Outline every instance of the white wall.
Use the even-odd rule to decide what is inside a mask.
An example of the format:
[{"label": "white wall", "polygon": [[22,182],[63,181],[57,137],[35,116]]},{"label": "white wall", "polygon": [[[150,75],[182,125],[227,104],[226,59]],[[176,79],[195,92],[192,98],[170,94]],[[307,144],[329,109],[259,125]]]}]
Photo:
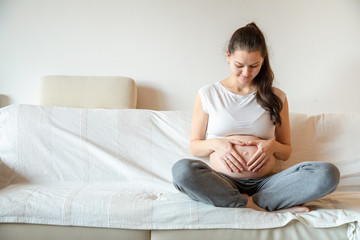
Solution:
[{"label": "white wall", "polygon": [[332,112],[360,112],[360,78],[358,73],[360,66],[360,1],[356,0],[256,0],[224,0],[220,1],[198,0],[0,0],[0,95],[3,103],[19,103],[38,104],[39,78],[44,75],[60,74],[69,75],[115,75],[132,77],[137,82],[139,95],[138,107],[159,110],[191,110],[197,90],[203,85],[223,79],[230,74],[225,56],[227,42],[233,31],[251,21],[255,21],[262,29],[267,38],[277,85],[287,93],[290,104],[290,111],[311,113]]}]

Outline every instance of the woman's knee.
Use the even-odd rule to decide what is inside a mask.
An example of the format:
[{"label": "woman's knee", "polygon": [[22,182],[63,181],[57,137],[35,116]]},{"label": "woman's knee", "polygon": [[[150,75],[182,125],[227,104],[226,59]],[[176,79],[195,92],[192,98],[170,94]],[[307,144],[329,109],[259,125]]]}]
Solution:
[{"label": "woman's knee", "polygon": [[206,168],[206,165],[202,162],[198,160],[184,159],[177,161],[174,165],[173,164],[172,171],[173,181],[175,185],[182,186],[188,182],[189,182],[189,180],[194,178],[199,175],[198,174],[198,170]]},{"label": "woman's knee", "polygon": [[322,170],[326,173],[328,181],[331,185],[337,186],[339,184],[340,178],[340,172],[338,168],[333,164],[326,162],[322,162],[323,169],[325,170]]},{"label": "woman's knee", "polygon": [[338,168],[334,165],[330,163],[326,162],[317,162],[317,169],[316,174],[319,179],[319,185],[320,191],[322,190],[323,191],[328,193],[326,194],[333,192],[337,187],[339,183],[340,179],[340,172]]}]

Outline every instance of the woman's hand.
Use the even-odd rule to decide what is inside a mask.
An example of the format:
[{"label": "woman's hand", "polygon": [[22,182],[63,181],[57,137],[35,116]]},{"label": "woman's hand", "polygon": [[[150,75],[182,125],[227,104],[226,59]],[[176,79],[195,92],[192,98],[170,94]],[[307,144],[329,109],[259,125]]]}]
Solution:
[{"label": "woman's hand", "polygon": [[216,144],[214,153],[213,154],[217,157],[215,158],[219,160],[224,164],[228,171],[233,172],[239,172],[244,171],[244,166],[246,166],[246,163],[233,147],[234,144],[244,146],[245,144],[246,143],[240,141],[229,139],[224,138],[222,139],[218,139],[218,143]]},{"label": "woman's hand", "polygon": [[245,143],[246,146],[256,146],[257,150],[250,160],[247,162],[248,170],[254,172],[258,172],[262,170],[265,166],[273,157],[273,155],[275,151],[275,140],[255,140]]}]

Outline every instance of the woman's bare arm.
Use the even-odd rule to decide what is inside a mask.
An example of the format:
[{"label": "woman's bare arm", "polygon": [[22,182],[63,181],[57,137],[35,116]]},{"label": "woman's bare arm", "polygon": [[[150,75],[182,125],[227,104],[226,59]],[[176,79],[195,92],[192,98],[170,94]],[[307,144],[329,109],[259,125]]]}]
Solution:
[{"label": "woman's bare arm", "polygon": [[280,127],[276,127],[275,130],[275,134],[274,151],[274,155],[277,159],[286,161],[290,156],[291,154],[291,138],[290,131],[289,114],[288,103],[287,98],[285,98],[282,111],[280,113],[282,120],[282,124]]},{"label": "woman's bare arm", "polygon": [[206,132],[209,118],[208,114],[203,111],[202,104],[198,94],[195,101],[192,121],[190,141],[190,151],[192,155],[200,157],[208,156],[212,153],[216,151],[220,155],[222,159],[228,159],[228,163],[230,168],[235,171],[239,171],[243,169],[242,164],[246,165],[244,161],[241,157],[233,148],[233,144],[243,144],[239,141],[228,139],[221,139],[217,138],[211,139],[205,139]]}]

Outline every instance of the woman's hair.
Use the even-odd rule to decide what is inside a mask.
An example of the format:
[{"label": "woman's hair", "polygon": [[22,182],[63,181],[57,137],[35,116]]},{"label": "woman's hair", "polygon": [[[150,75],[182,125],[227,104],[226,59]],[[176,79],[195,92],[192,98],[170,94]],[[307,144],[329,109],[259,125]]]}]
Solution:
[{"label": "woman's hair", "polygon": [[280,126],[282,121],[281,120],[280,112],[283,106],[283,103],[279,97],[274,93],[272,85],[273,85],[274,75],[270,65],[267,47],[264,36],[261,31],[254,22],[248,24],[244,27],[240,28],[234,32],[229,42],[228,49],[229,55],[233,54],[237,50],[244,50],[250,52],[259,50],[264,60],[263,64],[258,74],[253,80],[253,82],[257,88],[256,99],[260,106],[270,113],[271,119],[274,124]]}]

